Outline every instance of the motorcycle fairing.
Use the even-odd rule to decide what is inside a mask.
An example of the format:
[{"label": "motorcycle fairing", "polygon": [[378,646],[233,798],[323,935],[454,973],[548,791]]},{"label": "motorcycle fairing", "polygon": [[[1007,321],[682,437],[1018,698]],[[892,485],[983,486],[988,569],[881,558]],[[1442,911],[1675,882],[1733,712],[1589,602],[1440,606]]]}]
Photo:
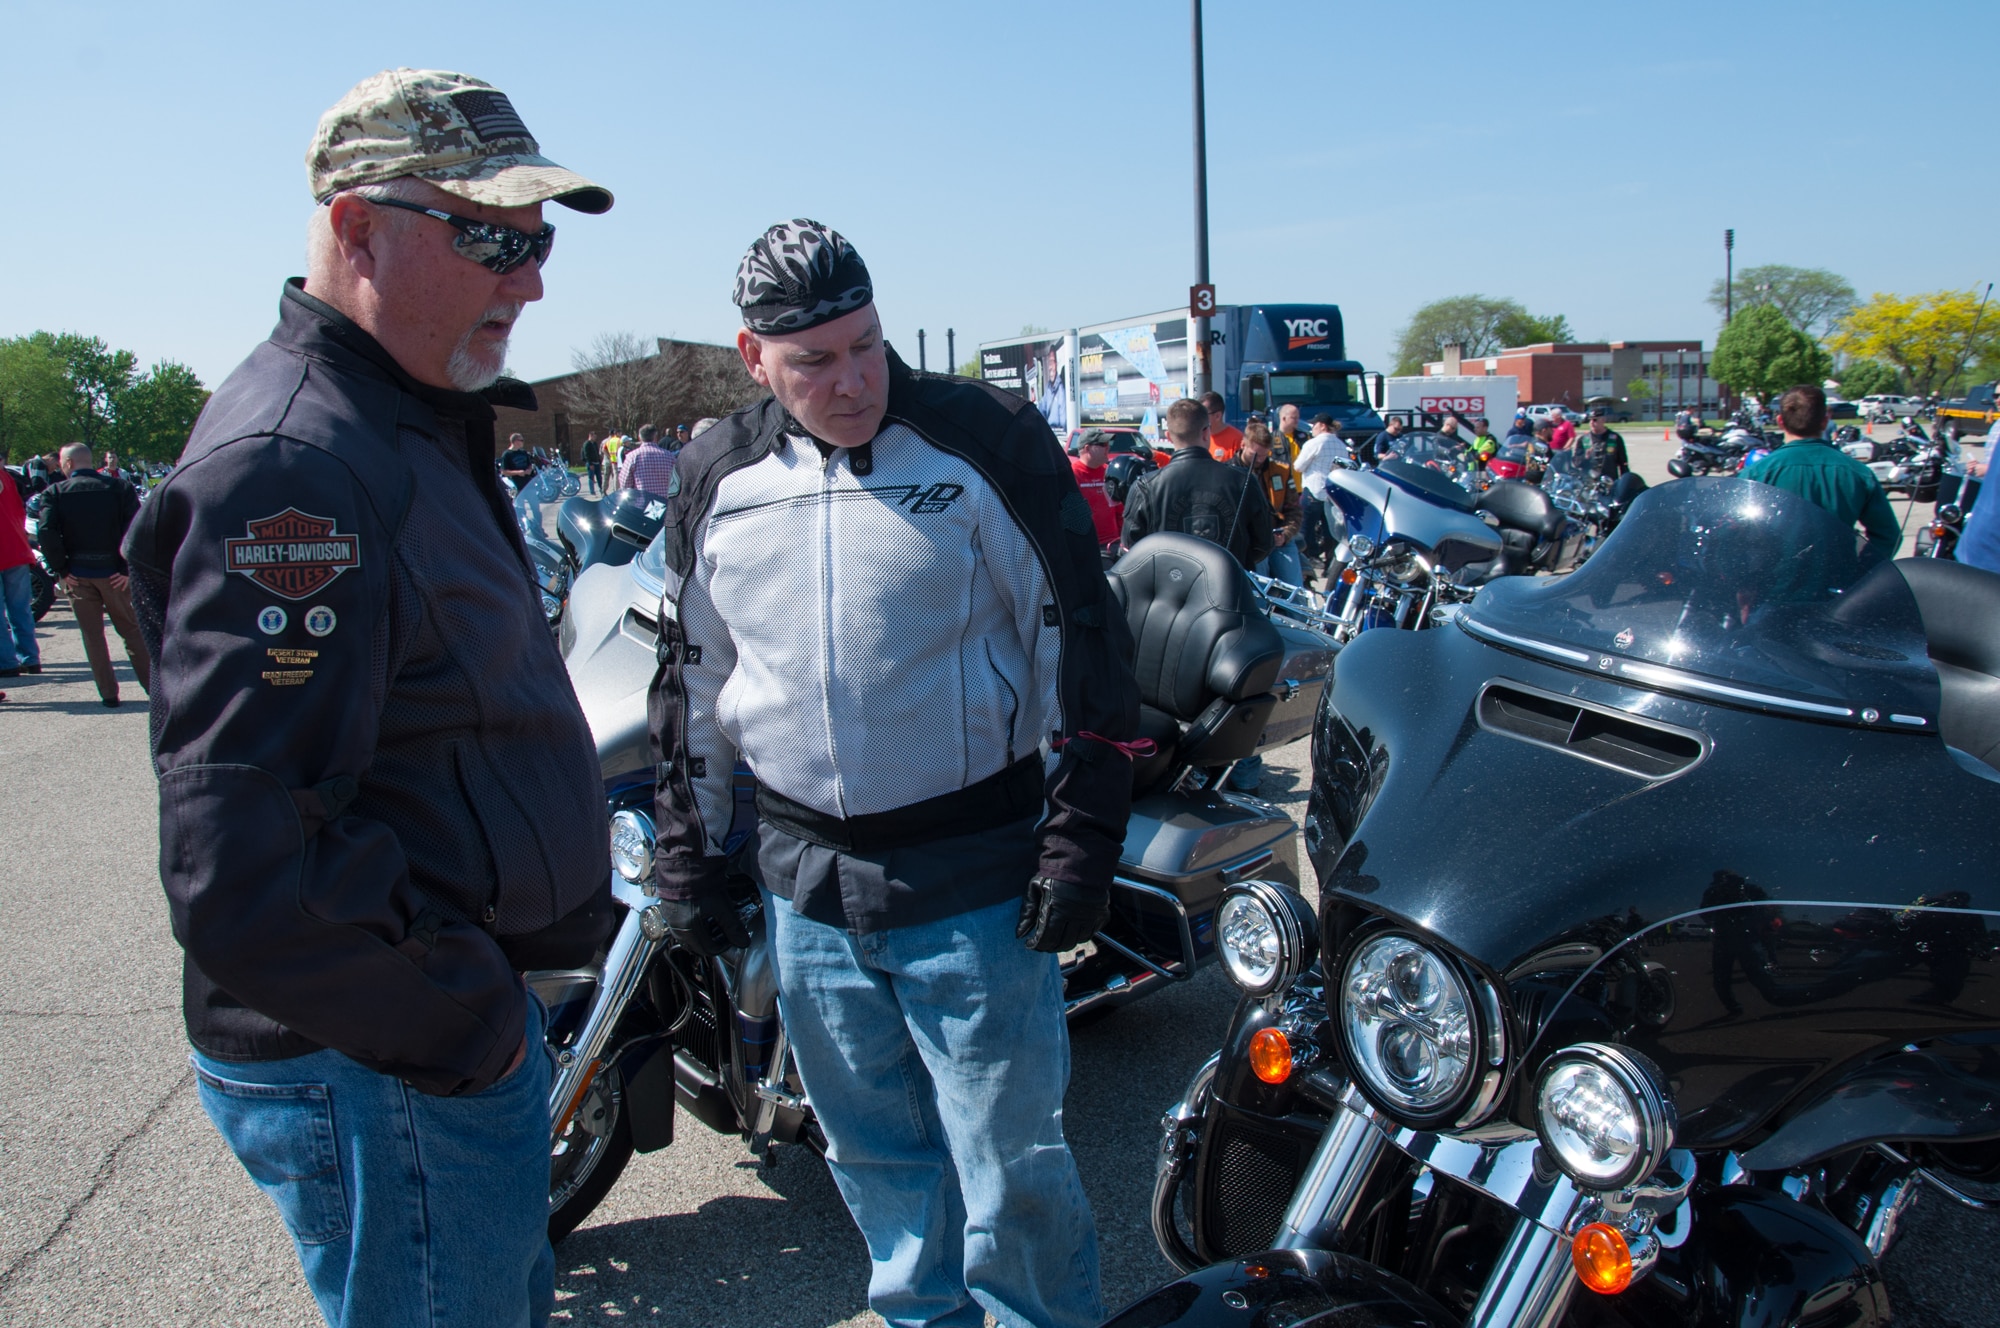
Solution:
[{"label": "motorcycle fairing", "polygon": [[1442,506],[1417,496],[1411,489],[1395,485],[1374,471],[1338,469],[1331,474],[1329,492],[1340,509],[1351,533],[1366,535],[1382,547],[1392,540],[1406,541],[1425,553],[1440,552],[1449,570],[1499,556],[1502,545],[1500,535],[1467,510]]},{"label": "motorcycle fairing", "polygon": [[1788,1171],[1808,1165],[1858,1143],[1885,1141],[1967,1142],[2000,1137],[2000,1045],[1948,1041],[1918,1050],[1901,1052],[1856,1068],[1796,1112],[1768,1138],[1741,1156],[1742,1166],[1751,1171]]},{"label": "motorcycle fairing", "polygon": [[[1368,914],[1395,918],[1467,959],[1510,993],[1518,1088],[1549,1050],[1586,1037],[1623,1041],[1655,1059],[1673,1080],[1685,1147],[1734,1146],[1848,1069],[1906,1045],[2000,1023],[2000,884],[1992,873],[2000,786],[1961,769],[1937,734],[1843,727],[1722,707],[1543,664],[1455,631],[1365,634],[1343,650],[1318,733],[1306,842],[1321,883],[1328,971],[1338,972],[1341,938]],[[1647,778],[1483,726],[1476,713],[1480,692],[1496,680],[1709,738],[1706,757],[1668,778]],[[1516,1096],[1510,1114],[1526,1124],[1528,1103]],[[1438,833],[1469,822],[1485,833]]]}]

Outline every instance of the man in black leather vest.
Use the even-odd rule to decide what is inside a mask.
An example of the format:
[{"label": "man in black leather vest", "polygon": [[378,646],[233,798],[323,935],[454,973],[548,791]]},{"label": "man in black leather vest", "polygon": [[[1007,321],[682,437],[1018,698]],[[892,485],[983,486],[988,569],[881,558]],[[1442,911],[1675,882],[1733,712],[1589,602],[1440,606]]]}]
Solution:
[{"label": "man in black leather vest", "polygon": [[1176,448],[1167,465],[1139,479],[1127,494],[1122,542],[1128,548],[1155,531],[1176,531],[1204,538],[1227,549],[1248,571],[1269,556],[1274,544],[1272,512],[1255,479],[1246,469],[1216,461],[1207,448],[1209,415],[1197,402],[1182,400],[1168,407],[1166,429]]},{"label": "man in black leather vest", "polygon": [[307,279],[285,284],[277,329],[215,393],[173,474],[149,497],[125,544],[137,609],[156,659],[151,730],[160,785],[161,873],[185,963],[185,1014],[203,1108],[284,1217],[323,1315],[334,1326],[542,1324],[553,1305],[553,1261],[546,1234],[551,1082],[540,1012],[519,973],[588,963],[609,928],[608,827],[594,745],[545,625],[518,527],[493,471],[493,403],[534,408],[526,386],[499,378],[514,318],[539,297],[552,231],[540,218],[545,200],[602,213],[611,195],[544,158],[502,92],[459,74],[396,69],[363,81],[323,118],[307,161],[315,199]]}]

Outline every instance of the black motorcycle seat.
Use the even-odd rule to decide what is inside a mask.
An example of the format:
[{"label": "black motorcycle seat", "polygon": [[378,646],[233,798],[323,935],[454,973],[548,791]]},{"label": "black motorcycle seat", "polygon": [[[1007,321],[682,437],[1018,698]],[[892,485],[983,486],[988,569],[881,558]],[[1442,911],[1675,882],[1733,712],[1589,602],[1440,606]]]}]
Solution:
[{"label": "black motorcycle seat", "polygon": [[1614,483],[1610,501],[1612,506],[1619,509],[1629,507],[1639,494],[1646,490],[1648,484],[1637,472],[1627,471]]},{"label": "black motorcycle seat", "polygon": [[1565,518],[1548,493],[1539,487],[1516,480],[1498,480],[1476,499],[1476,510],[1492,515],[1504,530],[1523,532],[1537,539],[1552,540],[1560,538]]},{"label": "black motorcycle seat", "polygon": [[1234,703],[1270,690],[1286,655],[1283,639],[1264,613],[1256,588],[1228,551],[1208,541],[1181,533],[1158,533],[1141,540],[1107,572],[1113,593],[1125,614],[1134,641],[1134,669],[1143,703],[1184,724],[1196,720],[1217,697]]},{"label": "black motorcycle seat", "polygon": [[1946,743],[1991,766],[2000,767],[2000,575],[1956,562],[1923,558],[1905,558],[1894,563],[1915,596],[1922,615],[1929,653],[1940,678],[1942,693],[1940,727]]}]

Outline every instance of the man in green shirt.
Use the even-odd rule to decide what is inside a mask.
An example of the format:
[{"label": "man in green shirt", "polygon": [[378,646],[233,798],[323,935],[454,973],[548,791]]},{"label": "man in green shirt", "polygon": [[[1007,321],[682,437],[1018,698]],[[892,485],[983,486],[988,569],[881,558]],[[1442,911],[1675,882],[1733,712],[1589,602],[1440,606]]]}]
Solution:
[{"label": "man in green shirt", "polygon": [[1816,386],[1802,385],[1790,389],[1783,397],[1779,415],[1786,442],[1778,449],[1742,472],[1743,478],[1783,488],[1815,502],[1846,523],[1859,523],[1868,536],[1859,554],[1865,567],[1896,554],[1902,534],[1886,494],[1871,470],[1823,438],[1827,417],[1825,393]]}]

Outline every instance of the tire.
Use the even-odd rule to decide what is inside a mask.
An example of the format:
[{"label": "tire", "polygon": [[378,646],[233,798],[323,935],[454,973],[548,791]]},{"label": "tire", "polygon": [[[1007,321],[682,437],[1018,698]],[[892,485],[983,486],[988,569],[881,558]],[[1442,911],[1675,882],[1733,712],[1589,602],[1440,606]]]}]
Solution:
[{"label": "tire", "polygon": [[[548,1234],[551,1243],[559,1243],[595,1210],[622,1174],[634,1151],[629,1119],[623,1110],[621,1082],[615,1069],[606,1069],[594,1083],[560,1143],[589,1139],[579,1161],[564,1168],[565,1153],[552,1150],[550,1207]],[[584,1118],[595,1109],[604,1112],[603,1130],[594,1133],[584,1128]]]},{"label": "tire", "polygon": [[53,607],[56,595],[56,583],[37,562],[29,562],[31,590],[31,606],[34,619],[39,623]]}]

